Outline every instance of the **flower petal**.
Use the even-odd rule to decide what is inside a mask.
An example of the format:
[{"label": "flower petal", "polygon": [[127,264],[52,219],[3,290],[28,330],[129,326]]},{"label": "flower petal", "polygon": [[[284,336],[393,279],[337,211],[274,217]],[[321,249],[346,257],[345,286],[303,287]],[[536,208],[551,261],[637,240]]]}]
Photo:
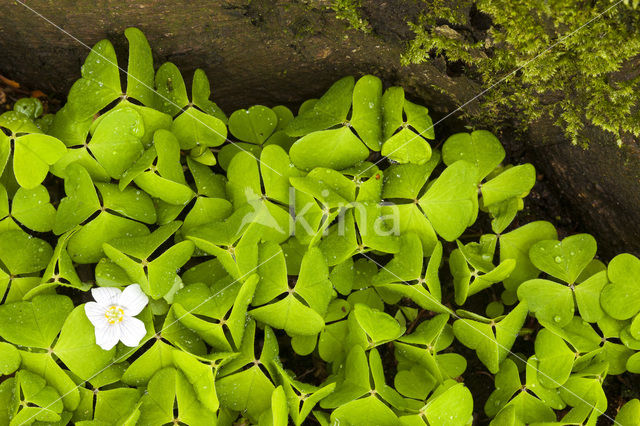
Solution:
[{"label": "flower petal", "polygon": [[124,289],[118,298],[117,304],[125,310],[125,314],[129,316],[134,316],[140,313],[147,304],[148,302],[148,298],[146,294],[144,294],[138,284],[131,284]]},{"label": "flower petal", "polygon": [[107,326],[95,328],[95,336],[96,342],[102,349],[106,350],[110,350],[116,345],[120,338],[120,328],[116,325],[107,324]]},{"label": "flower petal", "polygon": [[144,323],[140,320],[136,318],[132,317],[125,317],[123,321],[119,324],[120,328],[120,339],[125,346],[132,347],[136,347],[144,337],[146,334],[146,329]]},{"label": "flower petal", "polygon": [[122,291],[115,287],[97,287],[91,289],[92,295],[96,302],[107,307],[117,304],[118,297]]},{"label": "flower petal", "polygon": [[95,302],[87,302],[84,307],[85,311],[87,317],[93,325],[97,328],[104,327],[108,325],[107,319],[105,315],[107,307]]}]

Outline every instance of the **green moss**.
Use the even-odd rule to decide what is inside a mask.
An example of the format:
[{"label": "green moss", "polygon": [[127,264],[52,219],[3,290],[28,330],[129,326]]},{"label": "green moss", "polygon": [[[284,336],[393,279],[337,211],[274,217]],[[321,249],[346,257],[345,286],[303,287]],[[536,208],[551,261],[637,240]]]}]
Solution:
[{"label": "green moss", "polygon": [[301,18],[295,22],[292,26],[293,33],[295,40],[301,40],[313,35],[316,31],[313,24],[309,20],[305,18]]},{"label": "green moss", "polygon": [[362,18],[360,14],[361,0],[333,0],[330,7],[336,14],[336,18],[347,21],[352,29],[358,30],[367,33],[371,31],[370,26],[366,19]]},{"label": "green moss", "polygon": [[[433,0],[419,18],[410,24],[415,35],[402,59],[403,64],[424,62],[434,55],[443,55],[450,61],[462,61],[483,83],[486,88],[494,86],[482,99],[484,120],[498,120],[508,112],[524,126],[544,115],[555,117],[574,144],[583,143],[580,137],[585,125],[589,122],[615,135],[619,142],[626,132],[640,137],[640,118],[637,107],[640,103],[640,76],[625,80],[621,68],[624,63],[640,54],[640,13],[630,9],[639,0],[628,0],[630,8],[605,1],[586,3],[581,0],[568,0],[553,2],[545,0],[465,0],[453,2]],[[483,38],[477,39],[478,30],[471,35],[471,20],[469,11],[472,7],[489,16],[493,24]]]}]

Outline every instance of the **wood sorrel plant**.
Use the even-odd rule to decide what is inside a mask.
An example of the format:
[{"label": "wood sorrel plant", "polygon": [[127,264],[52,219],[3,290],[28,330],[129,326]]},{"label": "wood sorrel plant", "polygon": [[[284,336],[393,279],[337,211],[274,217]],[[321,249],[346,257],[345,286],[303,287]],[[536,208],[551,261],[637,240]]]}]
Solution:
[{"label": "wood sorrel plant", "polygon": [[[304,102],[296,116],[286,107],[255,106],[226,116],[210,99],[210,84],[202,71],[195,71],[190,97],[180,72],[169,62],[154,72],[150,47],[141,32],[130,27],[125,33],[130,44],[126,86],[122,84],[114,50],[108,41],[100,41],[90,53],[64,107],[54,116],[42,116],[38,103],[27,99],[0,117],[0,289],[3,297],[0,307],[0,424],[156,425],[171,424],[469,425],[475,422],[502,425],[547,424],[594,424],[606,415],[607,399],[602,386],[608,375],[640,372],[640,260],[626,253],[616,257],[607,265],[596,259],[596,241],[587,234],[559,239],[550,222],[513,223],[536,179],[533,165],[502,165],[506,153],[494,135],[483,130],[448,136],[440,152],[429,144],[435,136],[427,108],[407,101],[400,87],[383,88],[378,77],[341,78],[320,98]],[[491,396],[472,395],[464,381],[485,368],[496,380]],[[616,424],[638,425],[640,402],[632,399],[617,413]],[[485,219],[489,230],[478,238],[465,236],[466,229]]]}]

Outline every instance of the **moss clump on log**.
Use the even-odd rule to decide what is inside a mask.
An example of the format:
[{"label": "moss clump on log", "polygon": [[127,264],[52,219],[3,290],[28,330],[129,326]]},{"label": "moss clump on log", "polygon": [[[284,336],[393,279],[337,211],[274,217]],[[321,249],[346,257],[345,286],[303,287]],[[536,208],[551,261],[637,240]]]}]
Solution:
[{"label": "moss clump on log", "polygon": [[464,68],[466,75],[475,74],[485,87],[492,87],[483,100],[483,120],[494,123],[504,117],[516,118],[524,130],[530,122],[551,116],[563,129],[573,144],[588,145],[584,136],[585,123],[590,123],[612,134],[620,146],[626,134],[640,136],[640,113],[637,107],[640,100],[640,73],[630,71],[640,55],[640,13],[633,9],[633,0],[622,3],[598,1],[587,4],[580,0],[549,1],[543,0],[466,0],[460,1],[435,0],[425,3],[425,10],[409,24],[415,35],[402,59],[404,64],[421,63],[440,55]]}]

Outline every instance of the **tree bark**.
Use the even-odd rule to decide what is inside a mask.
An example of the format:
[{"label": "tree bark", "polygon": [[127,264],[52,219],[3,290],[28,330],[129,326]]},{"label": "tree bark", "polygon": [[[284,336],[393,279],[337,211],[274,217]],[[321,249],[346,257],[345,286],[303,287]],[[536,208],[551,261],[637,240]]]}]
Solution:
[{"label": "tree bark", "polygon": [[640,148],[637,141],[630,138],[619,148],[613,137],[595,126],[589,126],[586,132],[589,147],[585,149],[570,144],[566,139],[561,129],[553,125],[550,120],[534,123],[529,130],[531,159],[538,170],[544,173],[558,191],[564,204],[580,223],[579,230],[591,233],[597,238],[602,254],[609,258],[623,251],[640,254]]},{"label": "tree bark", "polygon": [[[27,5],[51,22],[46,21],[19,3],[5,2],[0,5],[0,51],[2,56],[0,71],[17,81],[54,93],[65,93],[80,75],[80,67],[91,45],[106,37],[114,43],[122,64],[126,64],[126,42],[123,33],[128,26],[136,26],[144,32],[152,47],[157,65],[167,61],[174,62],[181,70],[188,84],[195,68],[204,68],[212,83],[214,100],[228,112],[253,103],[298,105],[302,100],[320,95],[336,79],[345,75],[377,74],[389,84],[402,84],[411,91],[430,86],[428,103],[446,112],[456,101],[451,97],[463,98],[479,89],[477,84],[466,78],[453,79],[447,76],[445,63],[405,67],[399,66],[399,57],[403,50],[402,35],[406,36],[407,28],[392,28],[389,24],[386,37],[348,30],[345,22],[336,19],[333,12],[327,9],[328,1],[267,0],[256,2],[245,0],[210,1],[164,0],[133,2],[117,0],[100,0],[96,2],[34,0]],[[384,3],[379,7],[391,9],[389,13],[399,13]],[[396,25],[406,27],[406,23],[399,18]],[[66,34],[52,24],[59,25]]]},{"label": "tree bark", "polygon": [[[32,10],[16,2],[2,2],[0,8],[0,74],[34,88],[56,94],[65,93],[80,75],[80,67],[88,52],[87,47],[104,38],[112,40],[123,64],[126,58],[125,27],[136,26],[144,32],[152,46],[156,66],[168,60],[179,66],[188,84],[195,68],[204,68],[212,83],[213,98],[228,114],[235,109],[253,104],[298,106],[303,100],[321,95],[334,81],[345,75],[376,74],[388,85],[403,85],[408,96],[428,106],[435,117],[442,117],[476,96],[482,89],[479,83],[453,69],[440,56],[420,65],[400,66],[399,58],[412,34],[406,22],[417,14],[415,2],[408,0],[365,0],[362,7],[372,27],[370,35],[350,29],[346,23],[337,19],[328,0],[237,0],[215,1],[167,0],[142,1],[100,0],[93,2],[73,0],[33,0],[26,3]],[[524,153],[518,160],[532,162],[546,177],[555,193],[545,192],[545,196],[558,196],[580,229],[596,235],[605,256],[621,251],[640,253],[640,191],[638,143],[630,140],[624,150],[602,140],[603,134],[590,131],[590,150],[571,146],[559,129],[546,121],[531,124],[527,140],[503,139],[508,151]],[[462,127],[456,114],[436,126],[438,141]],[[471,116],[483,114],[475,102],[462,109]],[[556,215],[549,209],[547,216]]]}]

